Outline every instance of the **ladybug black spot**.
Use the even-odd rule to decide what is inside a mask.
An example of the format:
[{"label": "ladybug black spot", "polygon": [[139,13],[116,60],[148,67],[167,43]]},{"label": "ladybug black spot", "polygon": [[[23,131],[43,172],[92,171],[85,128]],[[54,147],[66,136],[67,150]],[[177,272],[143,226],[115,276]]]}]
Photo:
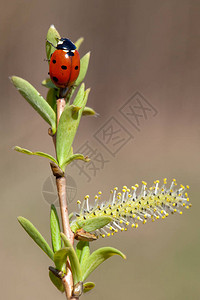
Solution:
[{"label": "ladybug black spot", "polygon": [[63,65],[60,67],[64,70],[68,69],[67,68],[67,66]]},{"label": "ladybug black spot", "polygon": [[56,62],[55,58],[52,62],[55,64]]},{"label": "ladybug black spot", "polygon": [[57,77],[53,77],[53,81],[56,82],[58,82],[58,78]]},{"label": "ladybug black spot", "polygon": [[78,66],[75,66],[75,70],[78,70]]}]

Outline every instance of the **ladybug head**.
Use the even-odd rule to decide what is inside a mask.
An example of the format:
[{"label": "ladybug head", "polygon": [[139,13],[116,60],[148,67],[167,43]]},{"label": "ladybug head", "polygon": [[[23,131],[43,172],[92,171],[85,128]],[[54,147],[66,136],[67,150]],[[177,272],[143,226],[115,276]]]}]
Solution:
[{"label": "ladybug head", "polygon": [[60,48],[60,50],[64,50],[68,52],[74,52],[74,51],[76,48],[75,44],[70,41],[69,39],[65,38],[61,38],[58,42],[57,47],[55,47],[59,50]]}]

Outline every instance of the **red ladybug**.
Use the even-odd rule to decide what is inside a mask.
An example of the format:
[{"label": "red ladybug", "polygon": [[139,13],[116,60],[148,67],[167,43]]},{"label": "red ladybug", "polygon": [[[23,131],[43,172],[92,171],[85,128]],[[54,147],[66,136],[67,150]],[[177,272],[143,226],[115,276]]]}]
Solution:
[{"label": "red ladybug", "polygon": [[72,86],[73,84],[76,80],[79,74],[80,68],[80,58],[79,53],[76,49],[76,47],[69,39],[65,38],[61,38],[58,42],[57,46],[56,47],[54,46],[56,49],[52,55],[51,55],[49,67],[49,74],[52,81],[58,88],[64,88]]}]

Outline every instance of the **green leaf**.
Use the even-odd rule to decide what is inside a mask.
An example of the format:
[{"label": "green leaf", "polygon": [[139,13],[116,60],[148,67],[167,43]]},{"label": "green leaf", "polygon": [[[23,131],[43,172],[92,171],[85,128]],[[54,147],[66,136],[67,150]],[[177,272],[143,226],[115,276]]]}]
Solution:
[{"label": "green leaf", "polygon": [[57,96],[57,90],[53,89],[55,88],[50,88],[48,91],[46,99],[47,102],[51,107],[54,111],[56,114],[57,106],[57,102],[56,104]]},{"label": "green leaf", "polygon": [[76,254],[78,258],[79,262],[80,262],[81,255],[83,246],[82,247],[82,243],[86,243],[81,241],[77,243],[76,250]]},{"label": "green leaf", "polygon": [[91,290],[95,287],[95,283],[91,282],[87,282],[83,284],[83,293],[89,292]]},{"label": "green leaf", "polygon": [[60,36],[58,32],[55,28],[54,25],[51,25],[47,33],[46,42],[46,50],[47,60],[50,60],[51,55],[55,50],[55,48],[49,43],[48,42],[48,41],[52,43],[55,46],[57,46],[58,41],[60,38]]},{"label": "green leaf", "polygon": [[25,154],[30,155],[34,155],[44,157],[49,159],[57,164],[58,164],[58,163],[55,158],[50,155],[43,152],[38,151],[34,152],[31,151],[27,149],[19,147],[20,146],[15,146],[14,149],[15,151]]},{"label": "green leaf", "polygon": [[83,266],[90,255],[90,251],[89,242],[84,241],[80,241],[77,243],[76,250],[77,256],[78,256],[81,268],[82,268],[82,264]]},{"label": "green leaf", "polygon": [[55,252],[61,249],[61,242],[60,229],[60,225],[58,216],[57,211],[54,205],[53,204],[51,205],[50,220],[51,233],[52,247],[54,252]]},{"label": "green leaf", "polygon": [[72,220],[70,223],[70,227],[73,232],[76,233],[77,230],[80,229],[80,228],[77,223],[77,220]]},{"label": "green leaf", "polygon": [[86,75],[89,63],[90,56],[90,52],[89,51],[86,55],[81,58],[80,63],[80,72],[78,77],[76,81],[72,87],[70,89],[69,93],[68,93],[66,98],[66,102],[70,102],[69,101],[73,94],[76,89],[84,79]]},{"label": "green leaf", "polygon": [[71,266],[71,268],[73,276],[74,285],[80,281],[82,281],[82,274],[80,264],[77,256],[75,251],[73,247],[67,238],[62,232],[61,235],[61,236],[66,247],[69,248],[69,253],[68,253]]},{"label": "green leaf", "polygon": [[83,116],[87,116],[88,115],[89,116],[96,115],[96,113],[93,109],[89,107],[85,107],[82,114]]},{"label": "green leaf", "polygon": [[18,220],[21,225],[29,235],[35,242],[50,258],[50,259],[54,260],[54,254],[52,250],[44,238],[40,233],[34,226],[30,221],[25,218],[20,216],[19,218],[18,216]]},{"label": "green leaf", "polygon": [[98,229],[102,228],[108,224],[113,220],[113,218],[109,216],[100,216],[98,217],[94,217],[84,220],[77,220],[76,223],[78,224],[79,228],[83,228],[85,231],[90,232],[94,231]]},{"label": "green leaf", "polygon": [[82,113],[83,110],[87,102],[87,98],[89,93],[89,89],[84,92],[84,84],[82,84],[80,88],[74,101],[74,105],[66,106],[60,118],[60,119],[57,130],[57,136],[56,149],[57,157],[59,165],[64,172],[65,164],[65,163],[69,157],[69,153],[79,124]]},{"label": "green leaf", "polygon": [[33,86],[27,81],[21,78],[16,76],[11,76],[11,80],[14,85],[20,93],[27,101],[40,115],[52,128],[52,132],[55,133],[56,131],[56,115],[52,108]]},{"label": "green leaf", "polygon": [[[80,87],[78,92],[74,100],[73,105],[74,106],[81,107],[83,103],[84,97],[84,92],[85,94],[84,87],[85,89],[85,84],[83,83]],[[82,110],[83,112],[84,107]]]},{"label": "green leaf", "polygon": [[47,88],[51,88],[58,89],[53,83],[50,78],[48,78],[42,81],[42,85],[46,87]]},{"label": "green leaf", "polygon": [[79,154],[73,154],[73,155],[67,158],[67,160],[62,164],[66,166],[67,165],[71,163],[72,161],[77,160],[83,160],[85,162],[89,162],[90,160],[89,158],[84,156],[85,155]]},{"label": "green leaf", "polygon": [[82,266],[83,281],[102,263],[107,259],[112,256],[115,255],[119,255],[123,258],[125,259],[126,257],[122,252],[114,248],[110,247],[103,247],[93,252],[85,262]]},{"label": "green leaf", "polygon": [[78,51],[80,47],[84,40],[84,38],[82,37],[80,38],[75,42],[75,45],[77,48]]},{"label": "green leaf", "polygon": [[64,291],[64,289],[61,279],[60,279],[54,275],[51,271],[49,271],[49,275],[50,279],[57,289],[63,293]]},{"label": "green leaf", "polygon": [[90,57],[90,52],[89,52],[83,56],[80,61],[80,72],[78,77],[74,85],[77,86],[83,81],[86,75],[88,68]]},{"label": "green leaf", "polygon": [[69,222],[71,219],[74,215],[73,211],[72,213],[69,214]]},{"label": "green leaf", "polygon": [[66,273],[66,267],[67,257],[68,257],[71,250],[70,251],[70,247],[65,247],[67,248],[63,248],[59,250],[54,253],[54,262],[57,269],[63,271],[61,272]]}]

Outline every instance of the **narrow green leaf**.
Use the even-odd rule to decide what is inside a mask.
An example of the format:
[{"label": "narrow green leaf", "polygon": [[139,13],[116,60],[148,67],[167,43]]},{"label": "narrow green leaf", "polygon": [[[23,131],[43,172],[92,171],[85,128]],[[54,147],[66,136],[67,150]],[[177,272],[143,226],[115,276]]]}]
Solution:
[{"label": "narrow green leaf", "polygon": [[73,247],[67,238],[62,232],[61,235],[61,236],[66,247],[70,249],[69,253],[68,253],[71,266],[71,268],[73,276],[74,285],[80,281],[82,281],[82,274],[80,264],[77,256],[75,251]]},{"label": "narrow green leaf", "polygon": [[[84,95],[85,89],[84,91],[85,86],[84,82],[80,87],[78,92],[74,100],[73,104],[74,106],[81,107],[82,104],[84,99]],[[82,110],[83,112],[83,109]]]},{"label": "narrow green leaf", "polygon": [[96,217],[95,215],[95,217],[88,219],[84,220],[77,220],[76,223],[78,224],[79,228],[83,228],[85,231],[90,232],[94,231],[98,229],[102,228],[108,224],[112,221],[112,217],[108,216],[102,216]]},{"label": "narrow green leaf", "polygon": [[58,89],[53,83],[50,78],[48,78],[42,81],[42,85],[46,87],[47,88],[51,88]]},{"label": "narrow green leaf", "polygon": [[56,102],[57,98],[57,90],[53,89],[55,88],[50,88],[48,91],[46,99],[47,102],[51,107],[54,111],[56,114],[57,106]]},{"label": "narrow green leaf", "polygon": [[19,218],[18,216],[18,220],[21,225],[29,235],[35,242],[50,258],[50,259],[54,260],[54,254],[52,250],[44,238],[40,233],[34,226],[30,221],[25,218],[20,216]]},{"label": "narrow green leaf", "polygon": [[83,266],[90,255],[90,251],[89,242],[84,241],[80,241],[77,243],[76,250],[77,256],[78,256],[81,268],[83,267],[81,266]]},{"label": "narrow green leaf", "polygon": [[51,55],[55,50],[55,48],[49,43],[48,42],[48,41],[52,43],[55,46],[57,46],[58,41],[60,38],[60,36],[58,32],[54,26],[55,25],[51,25],[47,33],[46,42],[46,50],[47,60],[50,60]]},{"label": "narrow green leaf", "polygon": [[71,98],[76,89],[84,79],[86,75],[88,68],[90,56],[90,52],[89,51],[86,55],[81,58],[80,63],[80,72],[78,77],[76,81],[72,87],[70,88],[70,92],[68,94],[66,98],[66,102],[70,102],[69,101]]},{"label": "narrow green leaf", "polygon": [[74,215],[73,211],[72,213],[69,214],[69,222],[71,219]]},{"label": "narrow green leaf", "polygon": [[83,56],[80,61],[80,72],[78,77],[75,83],[75,86],[78,86],[84,79],[86,75],[88,68],[90,57],[90,52],[89,52]]},{"label": "narrow green leaf", "polygon": [[93,109],[89,107],[85,107],[82,114],[84,116],[91,116],[96,115],[96,113]]},{"label": "narrow green leaf", "polygon": [[83,160],[85,162],[89,162],[90,160],[89,158],[84,156],[85,155],[79,154],[75,154],[67,158],[67,160],[62,164],[66,166],[67,165],[71,163],[72,161],[77,160]]},{"label": "narrow green leaf", "polygon": [[54,205],[53,204],[51,205],[50,220],[51,235],[52,245],[53,251],[55,252],[61,249],[61,242],[60,229],[60,225],[58,216],[57,211]]},{"label": "narrow green leaf", "polygon": [[114,248],[110,247],[102,247],[104,248],[100,248],[92,253],[82,266],[83,281],[102,263],[107,259],[112,256],[115,255],[119,255],[123,258],[125,259],[126,257],[122,252]]},{"label": "narrow green leaf", "polygon": [[80,262],[81,255],[82,251],[82,243],[81,242],[83,241],[81,241],[77,243],[76,250],[76,254],[78,258],[79,262]]},{"label": "narrow green leaf", "polygon": [[20,93],[27,101],[40,115],[52,128],[52,132],[55,133],[56,129],[56,115],[52,108],[33,86],[27,81],[21,78],[16,76],[11,76],[11,80],[14,85]]},{"label": "narrow green leaf", "polygon": [[84,107],[82,111],[82,113],[84,109],[87,102],[88,97],[90,92],[90,88],[88,88],[84,93],[84,104],[83,102]]},{"label": "narrow green leaf", "polygon": [[66,106],[61,116],[57,130],[57,138],[56,149],[57,157],[59,165],[64,172],[64,163],[67,162],[69,156],[69,152],[71,148],[77,129],[78,125],[77,119],[78,121],[80,113],[78,111],[75,115],[73,112],[74,106],[70,105],[71,106]]},{"label": "narrow green leaf", "polygon": [[54,275],[51,271],[49,271],[49,275],[50,279],[57,289],[63,293],[64,291],[64,289],[61,279],[60,279]]},{"label": "narrow green leaf", "polygon": [[63,248],[59,250],[54,253],[54,262],[57,269],[63,271],[61,272],[66,273],[66,267],[67,257],[68,257],[71,250],[70,247],[65,247],[67,248]]},{"label": "narrow green leaf", "polygon": [[95,287],[95,283],[91,282],[87,282],[83,284],[83,293],[89,292],[91,290]]},{"label": "narrow green leaf", "polygon": [[[87,98],[88,96],[89,90],[84,91],[84,84],[82,84],[78,92],[74,102],[82,105],[76,105],[78,104],[67,106],[66,106],[60,118],[59,124],[57,130],[57,137],[56,150],[58,162],[60,167],[64,170],[65,166],[65,162],[66,162],[69,156],[69,152],[72,146],[73,141],[79,124],[82,113],[83,110],[87,102]],[[76,113],[75,111],[75,106],[81,107]]]},{"label": "narrow green leaf", "polygon": [[75,45],[77,48],[78,51],[80,47],[84,40],[84,38],[82,37],[80,38],[75,42]]},{"label": "narrow green leaf", "polygon": [[55,158],[48,154],[43,152],[38,151],[34,152],[31,151],[27,149],[19,147],[20,146],[15,146],[14,149],[15,151],[25,154],[30,155],[34,155],[44,157],[49,159],[57,164],[58,164],[58,163]]},{"label": "narrow green leaf", "polygon": [[78,223],[77,225],[77,220],[73,220],[72,222],[71,220],[70,227],[71,229],[75,234],[77,230],[81,228],[82,227],[79,227]]}]

